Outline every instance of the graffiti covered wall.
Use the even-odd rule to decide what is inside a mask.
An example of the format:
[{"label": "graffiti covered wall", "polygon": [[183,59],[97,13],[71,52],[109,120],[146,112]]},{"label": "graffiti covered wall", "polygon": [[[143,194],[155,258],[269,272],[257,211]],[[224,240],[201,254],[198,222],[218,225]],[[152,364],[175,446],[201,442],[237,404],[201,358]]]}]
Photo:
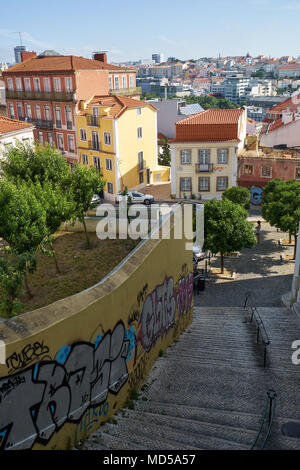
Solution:
[{"label": "graffiti covered wall", "polygon": [[0,449],[64,449],[73,446],[116,412],[126,401],[131,390],[144,380],[158,355],[185,329],[192,319],[193,294],[192,253],[185,250],[185,240],[149,240],[140,244],[119,267],[97,285],[81,293],[38,310],[20,316],[0,324],[0,337],[6,344],[6,365],[0,365]]}]

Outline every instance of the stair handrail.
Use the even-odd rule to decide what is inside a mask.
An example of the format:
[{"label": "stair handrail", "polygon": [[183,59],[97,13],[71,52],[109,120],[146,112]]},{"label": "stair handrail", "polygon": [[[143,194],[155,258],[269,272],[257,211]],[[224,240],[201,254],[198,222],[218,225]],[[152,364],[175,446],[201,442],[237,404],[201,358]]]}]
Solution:
[{"label": "stair handrail", "polygon": [[264,439],[261,445],[257,450],[263,450],[269,437],[272,427],[274,419],[276,407],[277,392],[272,389],[269,389],[267,393],[266,403],[263,416],[261,423],[261,425],[255,440],[251,446],[251,450],[253,450],[257,443],[262,433],[264,425],[266,421],[267,415],[268,413],[268,425],[266,434]]},{"label": "stair handrail", "polygon": [[245,322],[250,324],[254,321],[252,320],[254,319],[257,326],[257,330],[256,343],[259,344],[259,339],[261,334],[262,341],[264,346],[264,367],[266,366],[266,362],[267,348],[270,344],[270,340],[267,333],[265,326],[258,311],[257,307],[253,305],[251,297],[251,293],[247,293],[244,304],[244,310],[246,309],[248,304],[249,304],[249,308],[251,309],[251,314],[250,319]]}]

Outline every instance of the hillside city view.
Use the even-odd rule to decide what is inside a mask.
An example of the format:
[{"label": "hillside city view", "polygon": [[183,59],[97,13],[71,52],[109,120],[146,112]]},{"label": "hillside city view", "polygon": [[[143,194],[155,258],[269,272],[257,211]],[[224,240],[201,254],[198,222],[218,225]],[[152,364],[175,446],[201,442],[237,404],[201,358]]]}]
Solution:
[{"label": "hillside city view", "polygon": [[[173,2],[125,5],[118,1],[111,5],[89,0],[84,10],[79,2],[53,0],[51,5],[18,0],[1,7],[0,48],[0,450],[69,450],[68,456],[84,455],[102,465],[199,465],[203,451],[247,451],[251,455],[267,455],[257,451],[300,451],[300,394],[297,381],[300,364],[300,94],[299,1],[283,3],[278,0],[245,0],[241,6],[231,0]],[[280,38],[270,35],[271,31],[284,31]]]}]

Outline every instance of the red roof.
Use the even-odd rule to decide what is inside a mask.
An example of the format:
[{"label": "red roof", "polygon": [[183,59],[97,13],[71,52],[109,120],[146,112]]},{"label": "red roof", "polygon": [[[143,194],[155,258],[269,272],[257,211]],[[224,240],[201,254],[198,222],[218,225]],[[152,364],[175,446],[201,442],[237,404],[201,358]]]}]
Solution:
[{"label": "red roof", "polygon": [[24,129],[25,130],[29,128],[35,127],[31,124],[22,121],[11,119],[5,116],[0,116],[0,135]]},{"label": "red roof", "polygon": [[[115,118],[119,117],[128,109],[132,108],[147,107],[157,111],[157,109],[150,103],[136,99],[134,99],[129,97],[110,95],[101,96],[95,95],[88,105],[93,105],[98,104],[110,108],[109,111],[108,117]],[[84,112],[80,114],[85,114]]]},{"label": "red roof", "polygon": [[299,94],[287,99],[284,101],[267,110],[268,113],[280,113],[288,109],[288,107],[291,112],[296,112],[298,107],[300,106],[300,92]]},{"label": "red roof", "polygon": [[36,56],[15,65],[4,72],[6,74],[18,72],[61,72],[81,70],[108,70],[115,71],[119,70],[124,71],[128,69],[112,65],[99,61],[76,56]]},{"label": "red roof", "polygon": [[239,109],[211,109],[201,112],[176,123],[176,137],[172,142],[187,142],[191,141],[202,142],[212,142],[235,141],[239,140],[238,131],[239,133],[239,120],[244,111],[244,107]]}]

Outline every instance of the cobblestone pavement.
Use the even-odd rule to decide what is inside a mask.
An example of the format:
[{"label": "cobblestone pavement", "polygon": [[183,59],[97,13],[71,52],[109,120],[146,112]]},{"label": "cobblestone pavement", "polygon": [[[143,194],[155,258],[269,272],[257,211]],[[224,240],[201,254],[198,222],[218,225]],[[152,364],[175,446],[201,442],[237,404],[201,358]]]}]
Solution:
[{"label": "cobblestone pavement", "polygon": [[[281,306],[281,296],[290,290],[292,282],[294,267],[294,262],[288,261],[281,261],[281,257],[285,253],[293,253],[294,246],[279,246],[278,243],[281,238],[288,238],[287,234],[278,231],[267,223],[262,221],[261,239],[260,244],[250,249],[244,249],[238,258],[225,258],[225,267],[236,272],[236,280],[220,280],[209,279],[206,283],[206,287],[204,291],[195,297],[195,306],[243,306],[246,294],[250,291],[255,304],[259,306]],[[219,267],[220,263],[219,256],[212,259],[211,267]],[[250,221],[263,220],[259,217],[251,217]],[[202,268],[204,263],[201,263]]]}]

